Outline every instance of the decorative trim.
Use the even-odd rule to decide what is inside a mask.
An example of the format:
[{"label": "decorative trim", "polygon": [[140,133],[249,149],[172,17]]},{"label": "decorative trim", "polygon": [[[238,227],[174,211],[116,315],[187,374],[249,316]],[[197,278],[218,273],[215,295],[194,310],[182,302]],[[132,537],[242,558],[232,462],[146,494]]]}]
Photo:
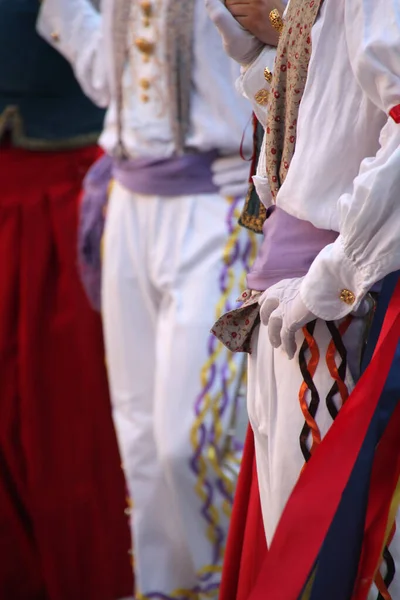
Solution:
[{"label": "decorative trim", "polygon": [[263,226],[265,221],[267,217],[267,211],[263,204],[258,200],[259,204],[258,209],[255,214],[250,211],[250,204],[253,196],[251,195],[255,193],[255,187],[253,182],[250,182],[249,189],[245,201],[244,207],[239,219],[239,224],[244,227],[255,233],[259,234],[263,234]]},{"label": "decorative trim", "polygon": [[0,115],[0,141],[5,132],[9,131],[11,138],[12,146],[33,151],[55,151],[75,149],[95,144],[98,140],[100,132],[79,135],[57,140],[51,140],[29,137],[25,134],[23,120],[17,106],[12,105],[5,108]]},{"label": "decorative trim", "polygon": [[[317,342],[314,336],[316,321],[312,321],[307,326],[303,328],[304,340],[299,352],[299,366],[303,377],[303,381],[299,391],[299,400],[301,409],[305,419],[304,425],[299,438],[300,446],[305,462],[309,461],[316,448],[320,444],[322,437],[316,421],[316,417],[320,403],[320,397],[314,381],[314,377],[319,364],[320,354]],[[310,392],[312,398],[308,404],[307,397]],[[310,358],[305,358],[309,350]],[[312,444],[309,444],[311,435]]]}]

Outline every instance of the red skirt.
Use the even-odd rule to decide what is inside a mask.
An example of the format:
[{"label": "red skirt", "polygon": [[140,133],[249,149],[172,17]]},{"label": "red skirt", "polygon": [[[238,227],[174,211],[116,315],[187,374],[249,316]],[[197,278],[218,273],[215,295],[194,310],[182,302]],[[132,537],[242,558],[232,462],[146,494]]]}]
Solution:
[{"label": "red skirt", "polygon": [[129,528],[125,508],[125,486],[111,417],[100,318],[89,307],[77,275],[76,260],[77,205],[84,174],[100,153],[96,147],[81,150],[53,153],[38,153],[0,147],[0,544],[0,598],[10,600],[111,600],[132,595],[133,585],[129,553],[130,543]]}]

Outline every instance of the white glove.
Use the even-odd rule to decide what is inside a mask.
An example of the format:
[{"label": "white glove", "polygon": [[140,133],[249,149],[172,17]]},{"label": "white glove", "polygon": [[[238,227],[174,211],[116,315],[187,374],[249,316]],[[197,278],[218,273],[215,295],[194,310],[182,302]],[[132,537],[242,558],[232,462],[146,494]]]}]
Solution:
[{"label": "white glove", "polygon": [[264,46],[256,37],[242,27],[225,6],[224,0],[205,0],[205,4],[209,15],[221,35],[225,51],[230,57],[242,65],[246,65],[252,62],[257,56]]},{"label": "white glove", "polygon": [[310,322],[317,318],[313,313],[309,311],[302,301],[300,295],[300,286],[303,278],[298,278],[294,279],[286,279],[272,286],[263,293],[259,300],[260,308],[260,318],[262,323],[268,327],[268,333],[271,344],[275,349],[281,347],[288,356],[289,360],[293,358],[296,352],[296,332]]},{"label": "white glove", "polygon": [[220,157],[213,162],[211,167],[213,184],[218,187],[222,196],[231,197],[245,197],[247,193],[249,185],[250,163],[244,160],[239,155],[234,156]]},{"label": "white glove", "polygon": [[[289,360],[293,359],[297,349],[296,340],[296,332],[301,329],[310,322],[318,318],[305,306],[300,295],[300,288],[303,278],[295,278],[283,280],[267,289],[260,297],[259,301],[261,322],[268,327],[268,333],[271,344],[274,348],[279,348],[281,345],[283,350],[287,355]],[[365,297],[361,302],[359,307],[354,311],[349,307],[349,313],[356,317],[363,317],[368,314],[372,306],[369,298]]]}]

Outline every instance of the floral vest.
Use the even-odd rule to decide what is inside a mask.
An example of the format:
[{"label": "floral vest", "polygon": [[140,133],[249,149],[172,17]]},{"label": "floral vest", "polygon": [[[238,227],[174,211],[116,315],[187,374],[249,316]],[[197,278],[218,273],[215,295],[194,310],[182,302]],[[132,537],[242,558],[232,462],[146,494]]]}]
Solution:
[{"label": "floral vest", "polygon": [[[272,195],[275,198],[287,175],[295,149],[297,130],[297,122],[299,109],[305,88],[312,47],[312,28],[318,16],[323,0],[290,0],[286,13],[283,29],[280,36],[272,79],[268,103],[268,113],[266,127],[266,156],[267,174]],[[252,215],[245,215],[250,206],[245,206],[245,213],[241,218],[242,222],[253,223],[253,230],[261,232],[265,213],[260,205],[258,213],[252,206]]]}]

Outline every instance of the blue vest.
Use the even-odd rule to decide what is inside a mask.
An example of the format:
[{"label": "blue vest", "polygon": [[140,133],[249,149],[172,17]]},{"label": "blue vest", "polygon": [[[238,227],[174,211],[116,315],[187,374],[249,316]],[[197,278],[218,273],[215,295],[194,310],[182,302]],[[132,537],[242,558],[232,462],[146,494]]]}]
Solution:
[{"label": "blue vest", "polygon": [[102,129],[104,115],[104,111],[94,106],[85,96],[79,86],[67,61],[37,35],[35,28],[39,4],[38,0],[0,0],[0,136],[6,131],[10,131],[13,145],[33,149],[56,149],[80,147],[95,142]]}]

